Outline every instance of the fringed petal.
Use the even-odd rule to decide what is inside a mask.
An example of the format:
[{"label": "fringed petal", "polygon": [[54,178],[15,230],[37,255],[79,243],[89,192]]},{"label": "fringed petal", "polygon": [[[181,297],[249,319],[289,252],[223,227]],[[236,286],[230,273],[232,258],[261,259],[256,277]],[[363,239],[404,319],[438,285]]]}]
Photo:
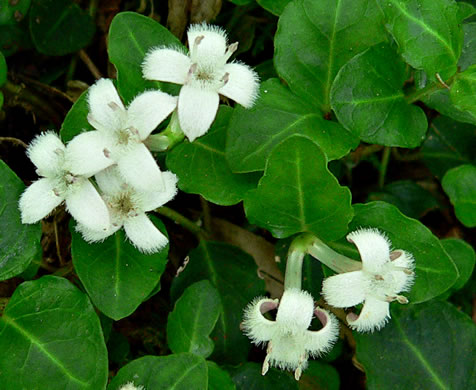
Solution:
[{"label": "fringed petal", "polygon": [[41,176],[51,177],[63,167],[65,146],[56,133],[49,131],[36,136],[29,145],[27,151],[27,155],[29,158],[38,169]]},{"label": "fringed petal", "polygon": [[152,48],[146,55],[142,67],[144,79],[155,80],[180,84],[185,84],[190,67],[192,63],[189,57],[185,54],[177,50],[170,48]]},{"label": "fringed petal", "polygon": [[394,270],[391,271],[395,281],[394,293],[404,292],[410,290],[414,282],[415,277],[414,272],[414,259],[411,253],[402,250],[394,251],[394,254],[398,252],[402,254],[390,263],[387,267]]},{"label": "fringed petal", "polygon": [[224,70],[228,75],[228,81],[217,91],[221,94],[237,102],[246,108],[252,107],[258,95],[259,81],[258,75],[251,68],[244,64],[238,63],[225,64]]},{"label": "fringed petal", "polygon": [[306,349],[311,356],[316,357],[320,356],[324,353],[329,352],[339,336],[339,328],[338,321],[333,314],[330,313],[323,309],[316,307],[314,313],[323,326],[321,330],[315,331],[306,330]]},{"label": "fringed petal", "polygon": [[176,175],[168,171],[162,172],[162,176],[164,183],[165,188],[164,191],[147,191],[140,194],[140,198],[143,211],[150,211],[160,207],[170,201],[174,198],[177,192],[177,182],[178,180]]},{"label": "fringed petal", "polygon": [[120,229],[123,225],[110,225],[108,229],[100,231],[93,230],[80,223],[78,223],[74,229],[79,232],[82,236],[84,240],[90,243],[101,242],[103,241]]},{"label": "fringed petal", "polygon": [[312,320],[314,308],[314,299],[308,292],[298,289],[289,289],[284,291],[282,298],[281,298],[277,314],[276,321],[284,332],[288,330],[294,332],[299,330],[302,331],[308,328]]},{"label": "fringed petal", "polygon": [[144,253],[150,254],[156,252],[165,247],[168,243],[167,237],[159,231],[146,215],[143,213],[133,217],[128,218],[124,223],[124,229],[128,237],[134,246],[139,250]]},{"label": "fringed petal", "polygon": [[268,320],[263,314],[278,307],[278,300],[260,297],[257,297],[244,309],[244,319],[242,323],[242,328],[244,332],[255,344],[259,345],[268,341],[272,338],[276,331],[276,322]]},{"label": "fringed petal", "polygon": [[225,31],[218,27],[202,23],[204,24],[195,24],[190,26],[187,33],[188,41],[192,63],[196,63],[201,66],[212,67],[220,66],[224,65],[224,58],[227,47],[227,39]]},{"label": "fringed petal", "polygon": [[336,307],[352,307],[364,301],[366,293],[368,289],[368,282],[367,278],[362,271],[355,271],[351,272],[348,272],[336,275],[326,278],[323,282],[323,286],[322,293],[329,305]]},{"label": "fringed petal", "polygon": [[369,296],[365,301],[362,309],[360,315],[356,316],[353,312],[347,315],[347,320],[351,328],[361,332],[373,332],[374,330],[378,330],[385,326],[386,323],[390,317],[389,308],[389,303],[373,297]]},{"label": "fringed petal", "polygon": [[365,228],[353,232],[347,235],[347,240],[350,242],[355,244],[359,251],[363,265],[365,271],[377,274],[381,271],[383,266],[390,261],[389,257],[391,244],[387,237],[381,232],[376,229],[371,229]]},{"label": "fringed petal", "polygon": [[19,201],[19,207],[21,214],[22,223],[27,224],[36,223],[46,216],[64,200],[63,194],[59,194],[55,188],[56,183],[54,180],[47,178],[42,178],[31,184],[23,193]]},{"label": "fringed petal", "polygon": [[112,166],[96,174],[95,177],[99,187],[104,194],[110,195],[114,195],[122,190],[127,187],[127,185],[121,175],[117,167],[118,166]]}]

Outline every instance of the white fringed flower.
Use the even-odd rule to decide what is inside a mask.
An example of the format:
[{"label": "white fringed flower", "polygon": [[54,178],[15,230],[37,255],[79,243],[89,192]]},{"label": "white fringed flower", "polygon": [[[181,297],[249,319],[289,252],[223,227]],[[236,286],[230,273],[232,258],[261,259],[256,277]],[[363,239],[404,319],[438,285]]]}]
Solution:
[{"label": "white fringed flower", "polygon": [[175,109],[178,99],[160,91],[147,91],[137,96],[126,109],[123,104],[111,80],[107,79],[100,79],[90,88],[88,96],[89,110],[88,121],[96,130],[82,133],[75,137],[68,145],[75,162],[72,166],[73,173],[81,175],[92,175],[116,163],[120,173],[127,182],[140,189],[146,190],[163,184],[160,170],[154,158],[143,142],[159,124]]},{"label": "white fringed flower", "polygon": [[[246,308],[244,313],[243,330],[252,341],[258,345],[268,343],[267,354],[263,365],[262,374],[265,375],[271,365],[283,369],[294,370],[296,381],[300,378],[302,372],[307,366],[308,356],[316,357],[330,350],[338,335],[338,323],[333,315],[324,310],[314,306],[314,301],[311,295],[304,291],[292,288],[284,291],[281,301],[266,298],[257,298]],[[314,314],[319,319],[324,327],[318,331],[309,331],[309,327]],[[278,307],[276,321],[267,320],[263,314]]]},{"label": "white fringed flower", "polygon": [[83,176],[71,174],[71,166],[81,161],[74,161],[69,150],[54,132],[46,132],[36,137],[31,143],[27,150],[27,155],[36,167],[38,175],[42,177],[27,188],[22,195],[19,202],[19,206],[21,213],[22,222],[28,224],[35,223],[48,215],[52,210],[65,201],[67,210],[77,221],[91,229],[102,231],[108,228],[110,221],[107,207],[95,188],[88,179],[88,175]]},{"label": "white fringed flower", "polygon": [[144,78],[154,80],[182,84],[178,101],[178,116],[180,125],[187,138],[192,141],[206,133],[210,127],[216,115],[219,104],[219,94],[226,96],[247,108],[252,106],[257,96],[258,84],[258,75],[246,65],[236,62],[226,63],[238,46],[237,42],[227,47],[227,40],[226,33],[218,27],[204,24],[191,25],[188,31],[188,41],[190,49],[188,56],[175,48],[161,47],[152,49],[146,56],[142,65]]},{"label": "white fringed flower", "polygon": [[124,385],[123,385],[118,389],[121,390],[144,390],[146,389],[142,386],[135,386],[133,382],[129,382]]},{"label": "white fringed flower", "polygon": [[411,254],[402,250],[391,251],[391,243],[384,234],[375,229],[361,229],[348,234],[347,240],[357,246],[362,259],[362,270],[343,273],[325,279],[323,283],[323,294],[327,302],[334,307],[351,307],[363,302],[365,302],[359,316],[353,313],[348,314],[347,321],[352,328],[358,331],[364,332],[382,328],[390,317],[389,303],[395,300],[403,304],[408,302],[407,298],[397,294],[409,290],[414,282],[414,260]]},{"label": "white fringed flower", "polygon": [[111,226],[105,231],[100,231],[89,228],[79,223],[76,228],[82,234],[84,239],[89,242],[102,241],[123,227],[132,244],[144,253],[154,253],[168,244],[168,238],[159,231],[147,216],[146,212],[153,210],[173,199],[177,192],[177,178],[172,172],[162,172],[165,186],[165,190],[155,188],[148,191],[140,191],[125,182],[122,178],[117,167],[113,166],[101,171],[95,176],[104,198],[108,206],[111,217]]}]

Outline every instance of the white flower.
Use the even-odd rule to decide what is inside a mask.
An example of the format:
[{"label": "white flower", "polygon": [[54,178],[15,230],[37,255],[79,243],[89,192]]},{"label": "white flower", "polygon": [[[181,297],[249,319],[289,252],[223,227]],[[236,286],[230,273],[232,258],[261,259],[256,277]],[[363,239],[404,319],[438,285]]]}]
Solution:
[{"label": "white flower", "polygon": [[108,206],[111,217],[111,224],[108,230],[102,231],[91,229],[81,224],[77,225],[76,229],[82,233],[84,239],[89,242],[101,241],[113,234],[123,226],[127,236],[135,247],[145,253],[154,253],[168,244],[168,238],[159,231],[147,216],[146,212],[156,209],[171,200],[177,194],[177,177],[171,172],[162,172],[166,190],[156,189],[145,191],[140,191],[123,181],[117,167],[113,166],[98,173],[95,177]]},{"label": "white flower", "polygon": [[21,213],[22,222],[28,224],[35,223],[45,217],[56,207],[65,201],[67,210],[77,221],[91,229],[102,231],[108,228],[110,222],[108,210],[103,200],[86,176],[79,176],[71,173],[71,166],[80,162],[73,161],[69,150],[54,132],[46,132],[36,137],[31,143],[27,150],[27,155],[36,167],[38,175],[42,177],[27,188],[22,195],[19,202],[19,206]]},{"label": "white flower", "polygon": [[129,382],[124,385],[123,385],[118,389],[121,390],[144,390],[146,389],[142,386],[140,386],[136,387],[133,382]]},{"label": "white flower", "polygon": [[[258,345],[268,342],[267,353],[261,374],[265,375],[270,365],[285,369],[294,370],[296,381],[300,378],[302,372],[306,367],[309,356],[317,356],[330,350],[338,335],[338,323],[333,315],[324,310],[314,306],[314,301],[311,295],[304,291],[292,288],[285,290],[278,307],[278,300],[263,298],[256,298],[245,310],[242,326],[244,331],[253,342]],[[309,331],[309,327],[314,314],[324,326],[318,331]],[[276,321],[267,320],[262,314],[277,308]]]},{"label": "white flower", "polygon": [[219,94],[226,96],[247,108],[252,106],[257,96],[258,84],[258,75],[246,65],[236,62],[226,63],[237,48],[237,42],[227,47],[227,40],[226,33],[218,27],[204,24],[191,25],[188,31],[189,55],[173,48],[161,47],[152,49],[146,56],[142,65],[144,78],[154,80],[182,84],[178,101],[178,115],[181,128],[190,141],[206,133],[214,119],[219,105]]},{"label": "white flower", "polygon": [[323,283],[323,294],[327,302],[334,307],[350,307],[365,302],[359,316],[353,313],[348,314],[347,321],[352,328],[362,332],[377,330],[384,326],[390,316],[389,309],[389,303],[396,300],[400,303],[408,303],[408,299],[396,294],[409,290],[414,280],[414,261],[411,254],[402,250],[390,251],[391,243],[384,234],[374,229],[362,229],[348,234],[347,240],[356,245],[360,253],[362,262],[362,269],[357,271],[342,273],[325,279]]},{"label": "white flower", "polygon": [[72,169],[75,174],[84,175],[91,175],[114,164],[118,166],[120,173],[126,181],[137,188],[146,190],[151,186],[162,185],[161,172],[154,158],[143,142],[158,125],[175,109],[177,99],[165,93],[158,91],[147,91],[137,96],[126,109],[123,104],[111,80],[107,79],[100,79],[90,88],[88,96],[89,110],[88,121],[96,130],[82,133],[75,137],[68,145],[74,160],[78,164],[73,164]]}]

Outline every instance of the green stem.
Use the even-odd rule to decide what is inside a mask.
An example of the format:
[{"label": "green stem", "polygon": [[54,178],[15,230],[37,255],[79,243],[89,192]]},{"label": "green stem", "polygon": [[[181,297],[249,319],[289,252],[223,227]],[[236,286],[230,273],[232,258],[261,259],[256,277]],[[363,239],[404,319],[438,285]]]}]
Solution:
[{"label": "green stem", "polygon": [[185,135],[180,127],[178,119],[178,115],[176,111],[174,111],[171,119],[169,124],[165,130],[160,133],[149,136],[145,141],[146,146],[152,151],[161,152],[169,151],[175,146],[184,141]]},{"label": "green stem", "polygon": [[204,238],[208,236],[208,233],[202,229],[195,223],[176,211],[164,206],[154,210],[159,214],[174,221],[176,223],[188,230],[200,238]]},{"label": "green stem", "polygon": [[307,248],[307,252],[312,256],[318,260],[337,273],[341,273],[354,271],[362,269],[362,263],[351,259],[347,257],[340,254],[329,247],[322,241],[316,237],[314,237],[312,244]]},{"label": "green stem", "polygon": [[446,88],[451,85],[455,77],[455,74],[446,81],[445,85],[438,81],[429,84],[425,87],[421,89],[415,91],[404,98],[407,102],[409,104],[413,103],[428,95],[430,95],[436,91],[441,89]]},{"label": "green stem", "polygon": [[292,288],[301,289],[302,281],[302,270],[303,260],[306,253],[308,247],[312,242],[314,238],[312,235],[305,233],[295,238],[291,244],[289,250],[286,264],[286,268],[284,282],[284,290]]},{"label": "green stem", "polygon": [[388,147],[385,147],[382,155],[382,159],[380,167],[379,179],[378,184],[379,184],[379,188],[383,188],[385,183],[385,178],[387,170],[390,157],[391,149],[391,147],[386,146]]}]

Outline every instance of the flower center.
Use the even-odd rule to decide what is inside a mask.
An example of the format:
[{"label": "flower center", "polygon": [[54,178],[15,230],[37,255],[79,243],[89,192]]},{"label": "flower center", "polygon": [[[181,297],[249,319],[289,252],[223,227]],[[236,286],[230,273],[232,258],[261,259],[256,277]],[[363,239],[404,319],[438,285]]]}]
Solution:
[{"label": "flower center", "polygon": [[136,206],[136,202],[133,200],[131,191],[124,191],[113,197],[109,202],[109,206],[113,209],[120,215],[124,217],[132,216],[137,215]]}]

